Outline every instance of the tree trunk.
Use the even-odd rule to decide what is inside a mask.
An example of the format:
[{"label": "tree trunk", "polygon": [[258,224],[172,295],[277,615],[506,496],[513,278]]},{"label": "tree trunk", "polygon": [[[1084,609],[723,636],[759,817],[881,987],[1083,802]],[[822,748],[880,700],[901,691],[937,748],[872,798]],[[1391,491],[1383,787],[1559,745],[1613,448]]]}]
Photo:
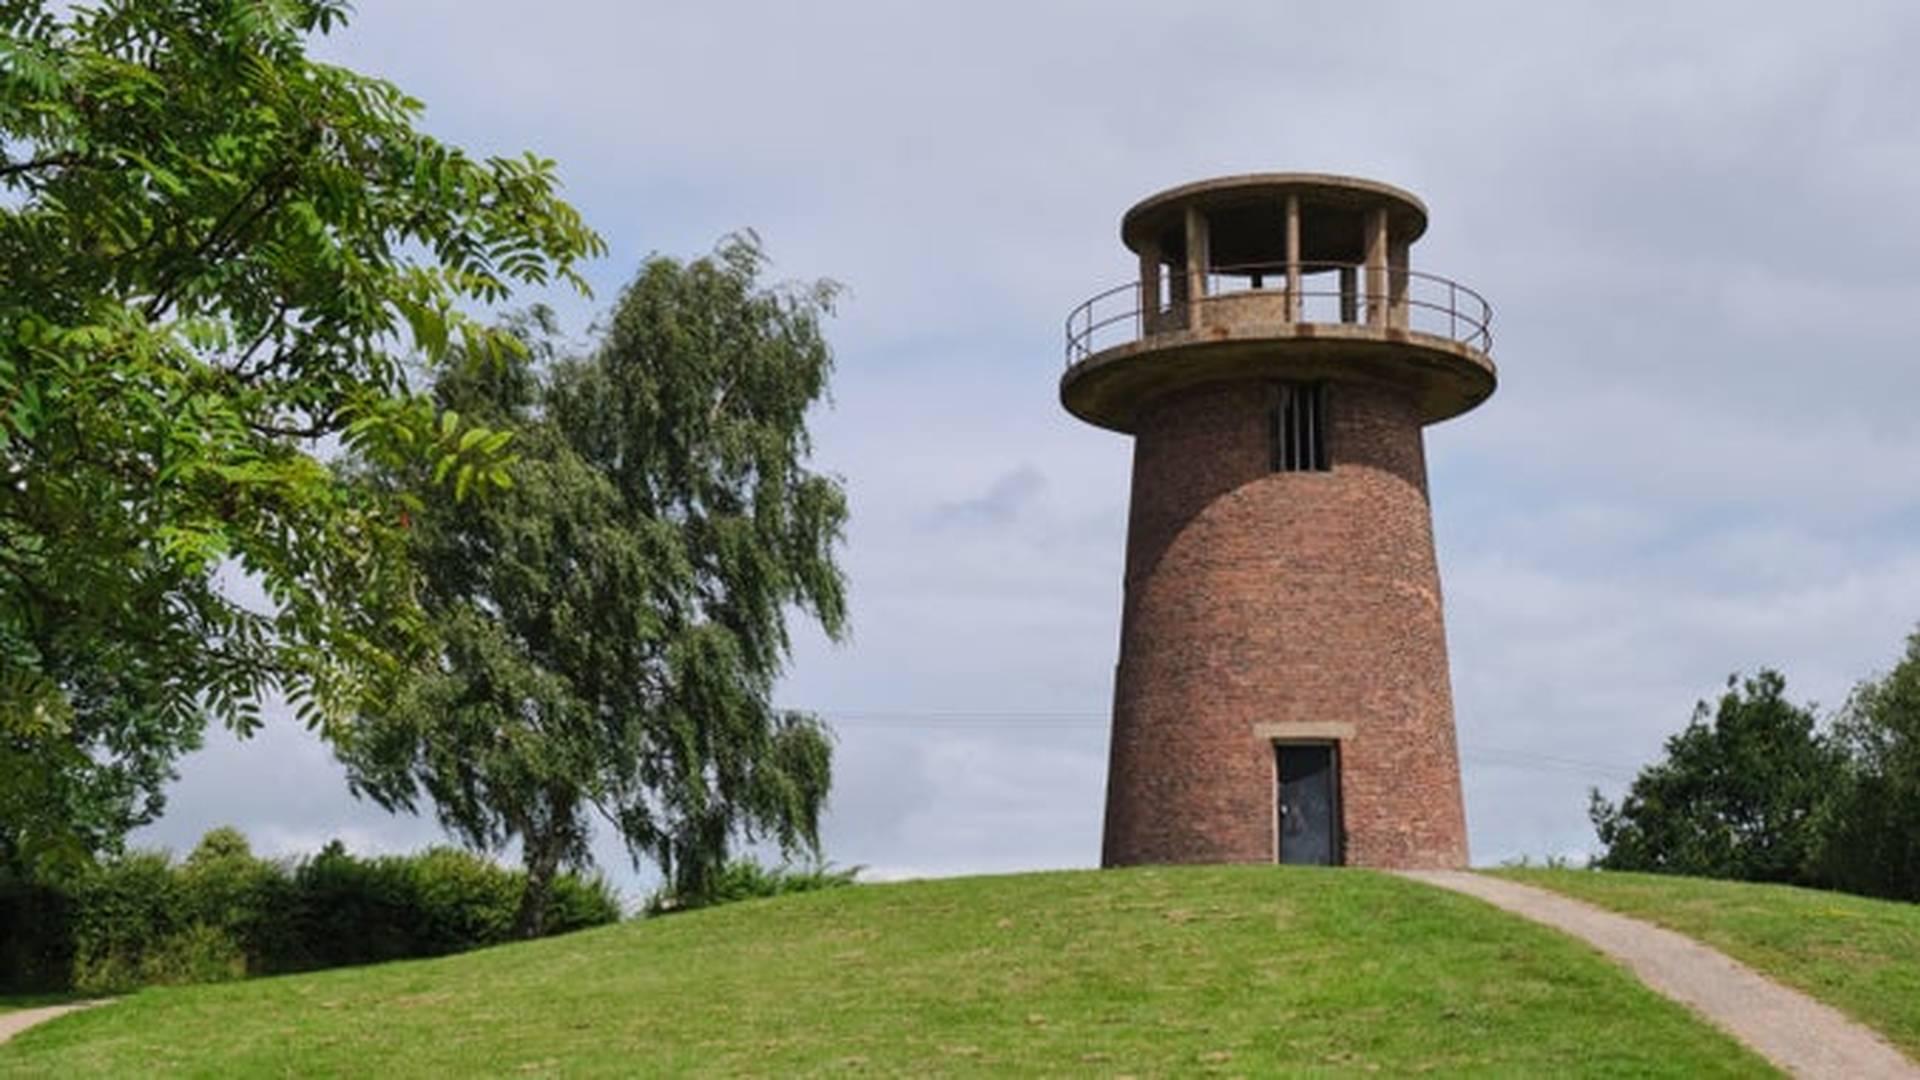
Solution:
[{"label": "tree trunk", "polygon": [[553,882],[559,868],[561,843],[548,830],[531,830],[522,834],[523,853],[526,881],[512,932],[517,939],[532,939],[540,936],[543,931]]}]

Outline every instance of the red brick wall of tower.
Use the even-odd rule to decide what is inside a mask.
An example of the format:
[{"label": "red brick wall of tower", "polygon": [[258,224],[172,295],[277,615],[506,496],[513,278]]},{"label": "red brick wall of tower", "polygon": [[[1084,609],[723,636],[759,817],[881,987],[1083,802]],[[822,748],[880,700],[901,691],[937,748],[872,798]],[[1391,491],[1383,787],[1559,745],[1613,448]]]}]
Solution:
[{"label": "red brick wall of tower", "polygon": [[1239,382],[1192,388],[1154,403],[1138,423],[1134,454],[1121,650],[1116,681],[1103,856],[1104,864],[1266,862],[1275,860],[1275,739],[1291,731],[1338,731],[1345,862],[1351,865],[1414,868],[1465,866],[1467,851],[1439,585],[1433,541],[1420,418],[1410,397],[1388,386],[1330,383],[1326,401],[1331,472],[1271,472],[1269,383]]}]

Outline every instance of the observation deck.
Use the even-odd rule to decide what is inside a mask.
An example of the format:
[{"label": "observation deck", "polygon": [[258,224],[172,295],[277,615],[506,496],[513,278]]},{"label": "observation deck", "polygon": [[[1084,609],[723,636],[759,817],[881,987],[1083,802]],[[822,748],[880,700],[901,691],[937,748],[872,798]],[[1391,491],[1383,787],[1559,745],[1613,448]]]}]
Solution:
[{"label": "observation deck", "polygon": [[1374,181],[1318,174],[1266,173],[1207,180],[1163,191],[1136,204],[1122,219],[1121,240],[1139,257],[1139,278],[1096,294],[1072,310],[1066,321],[1066,371],[1061,380],[1061,401],[1075,416],[1102,427],[1131,433],[1143,408],[1167,393],[1200,384],[1256,378],[1385,382],[1412,390],[1425,424],[1468,412],[1492,394],[1498,381],[1491,354],[1491,306],[1476,291],[1447,278],[1410,269],[1409,246],[1426,230],[1426,207],[1411,193]]}]

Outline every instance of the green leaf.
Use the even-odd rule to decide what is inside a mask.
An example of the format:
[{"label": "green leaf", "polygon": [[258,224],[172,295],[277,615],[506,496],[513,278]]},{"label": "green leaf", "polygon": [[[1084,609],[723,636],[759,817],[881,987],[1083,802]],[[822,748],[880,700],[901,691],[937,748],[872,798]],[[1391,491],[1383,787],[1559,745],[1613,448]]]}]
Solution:
[{"label": "green leaf", "polygon": [[[0,447],[5,453],[7,584],[0,591],[0,675],[52,679],[75,705],[74,744],[113,748],[107,757],[34,752],[0,783],[0,860],[27,835],[48,837],[46,850],[103,850],[154,813],[171,763],[211,721],[251,728],[260,691],[276,687],[307,703],[309,722],[331,734],[360,712],[386,707],[396,679],[427,655],[429,629],[409,548],[415,538],[383,468],[415,482],[453,480],[467,496],[498,454],[484,413],[469,424],[414,391],[415,372],[449,364],[474,325],[461,298],[506,299],[506,286],[572,273],[602,242],[588,230],[554,228],[574,215],[550,183],[500,182],[459,150],[416,130],[421,104],[387,83],[312,57],[314,35],[343,24],[338,0],[157,0],[87,4],[0,1],[0,153],[8,171],[0,180]],[[264,611],[237,609],[215,575],[228,560],[261,585]],[[335,438],[348,453],[336,461],[319,455]],[[477,470],[460,484],[459,458]]]}]

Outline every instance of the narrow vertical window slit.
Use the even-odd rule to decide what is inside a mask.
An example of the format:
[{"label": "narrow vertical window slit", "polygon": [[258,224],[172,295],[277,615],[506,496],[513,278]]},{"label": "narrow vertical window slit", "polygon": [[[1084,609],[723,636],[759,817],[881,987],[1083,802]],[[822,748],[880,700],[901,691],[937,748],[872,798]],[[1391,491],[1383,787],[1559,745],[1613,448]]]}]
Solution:
[{"label": "narrow vertical window slit", "polygon": [[1275,404],[1269,416],[1271,469],[1276,472],[1329,471],[1330,463],[1325,428],[1325,387],[1319,384],[1282,384],[1276,387]]}]

